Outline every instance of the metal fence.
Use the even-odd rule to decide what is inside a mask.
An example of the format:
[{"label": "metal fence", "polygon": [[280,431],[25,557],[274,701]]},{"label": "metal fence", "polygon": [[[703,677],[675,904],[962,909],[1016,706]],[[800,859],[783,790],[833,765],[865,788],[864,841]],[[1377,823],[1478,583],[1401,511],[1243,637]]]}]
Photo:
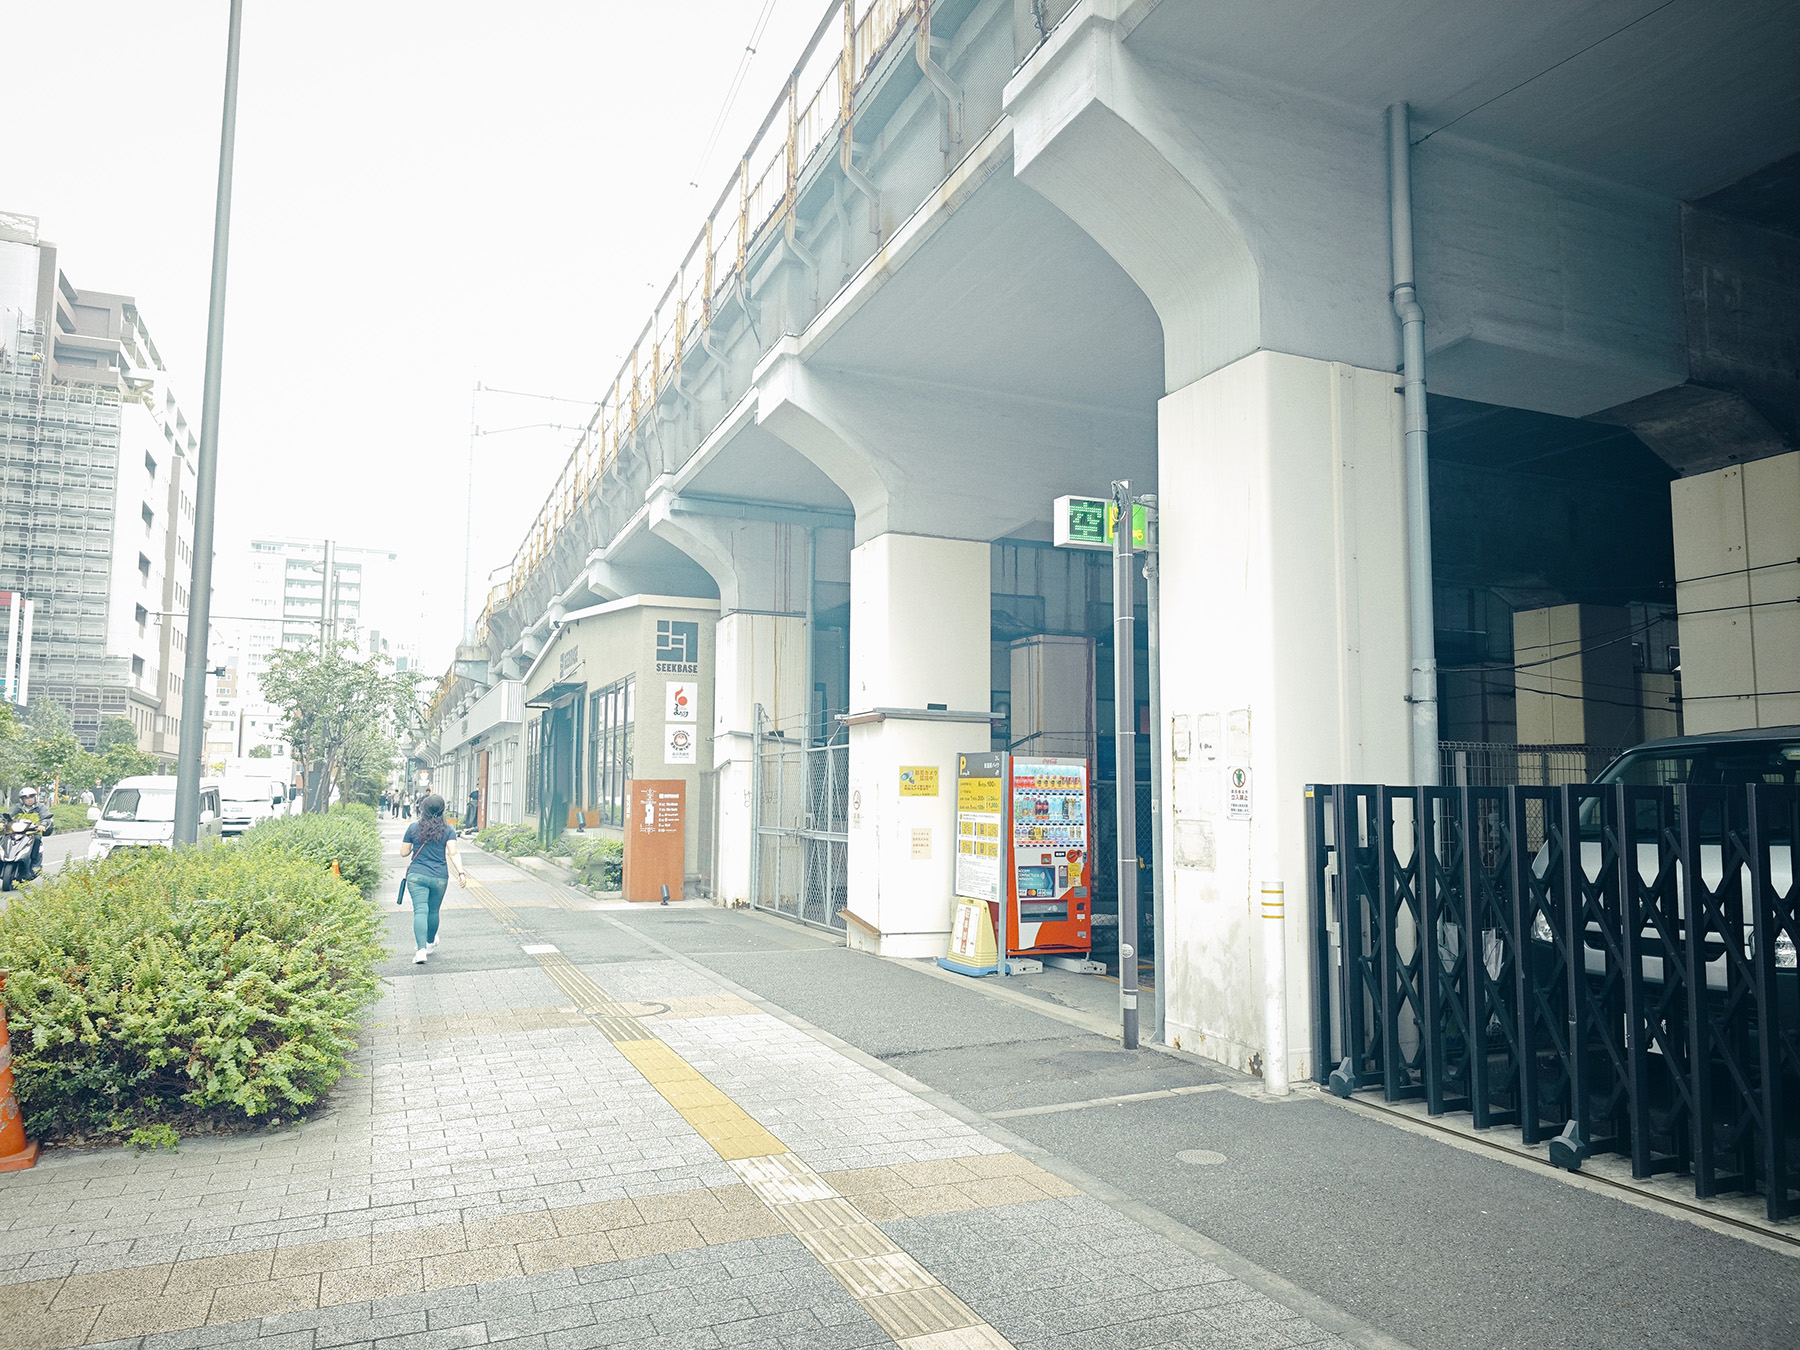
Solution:
[{"label": "metal fence", "polygon": [[1800,892],[1792,865],[1800,823],[1800,787],[1658,787],[1587,786],[1440,789],[1338,785],[1307,788],[1314,1056],[1319,1080],[1340,1095],[1379,1090],[1388,1101],[1422,1097],[1430,1114],[1468,1110],[1477,1128],[1515,1124],[1529,1145],[1550,1140],[1552,1160],[1572,1168],[1597,1151],[1629,1154],[1634,1177],[1691,1171],[1697,1195],[1762,1191],[1772,1221],[1800,1214]]},{"label": "metal fence", "polygon": [[1439,743],[1440,782],[1446,786],[1463,787],[1560,786],[1591,782],[1620,752],[1618,748],[1582,745],[1528,745],[1487,742],[1443,741]]},{"label": "metal fence", "polygon": [[751,905],[835,931],[846,927],[840,912],[847,907],[847,874],[849,753],[846,731],[834,719],[826,723],[839,728],[827,744],[809,744],[804,724],[782,729],[770,726],[758,706],[753,746],[752,785],[754,854],[751,871]]}]

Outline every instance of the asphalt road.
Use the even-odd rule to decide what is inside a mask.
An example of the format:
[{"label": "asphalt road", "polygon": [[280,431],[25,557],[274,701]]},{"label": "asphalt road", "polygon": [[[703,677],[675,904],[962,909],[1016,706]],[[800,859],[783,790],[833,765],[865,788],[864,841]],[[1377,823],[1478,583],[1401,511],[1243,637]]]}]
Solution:
[{"label": "asphalt road", "polygon": [[[778,921],[736,911],[631,909],[609,913],[648,941],[682,954],[984,1115],[1004,1114],[996,1123],[1388,1334],[1423,1350],[1628,1346],[1761,1348],[1800,1346],[1800,1248],[1788,1256],[1371,1119],[1303,1091],[1280,1103],[1261,1096],[1255,1082],[1218,1066],[1152,1051],[1126,1052],[1114,1041],[932,975],[914,965],[868,957]],[[1070,1111],[1017,1115],[1024,1108],[1210,1083],[1205,1092]]]}]

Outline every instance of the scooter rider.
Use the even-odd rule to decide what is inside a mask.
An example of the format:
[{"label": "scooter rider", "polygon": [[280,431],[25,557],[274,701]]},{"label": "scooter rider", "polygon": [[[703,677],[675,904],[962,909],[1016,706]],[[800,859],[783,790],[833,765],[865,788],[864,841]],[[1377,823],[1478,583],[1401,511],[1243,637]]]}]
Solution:
[{"label": "scooter rider", "polygon": [[54,833],[54,813],[40,810],[37,791],[34,787],[28,786],[21,790],[19,810],[15,814],[14,819],[29,819],[38,826],[38,833],[34,836],[31,859],[31,870],[34,876],[42,870],[42,838]]}]

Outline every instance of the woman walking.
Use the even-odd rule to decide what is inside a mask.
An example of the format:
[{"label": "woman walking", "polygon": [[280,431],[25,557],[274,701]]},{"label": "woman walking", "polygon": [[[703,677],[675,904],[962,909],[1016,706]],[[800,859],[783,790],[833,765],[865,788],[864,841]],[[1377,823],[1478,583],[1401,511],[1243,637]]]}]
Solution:
[{"label": "woman walking", "polygon": [[408,826],[403,837],[402,855],[411,859],[402,889],[411,895],[416,948],[414,964],[423,964],[438,945],[439,911],[447,889],[450,869],[454,866],[460,887],[467,889],[466,875],[456,845],[457,831],[444,820],[445,801],[434,792],[420,801],[418,819]]}]

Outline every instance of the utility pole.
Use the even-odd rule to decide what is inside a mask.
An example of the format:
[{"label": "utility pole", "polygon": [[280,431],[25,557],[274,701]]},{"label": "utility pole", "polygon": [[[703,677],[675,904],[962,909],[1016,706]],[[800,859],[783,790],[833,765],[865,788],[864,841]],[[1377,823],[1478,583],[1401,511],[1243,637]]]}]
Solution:
[{"label": "utility pole", "polygon": [[1143,575],[1146,581],[1148,698],[1150,725],[1150,790],[1152,865],[1152,943],[1154,959],[1154,987],[1152,993],[1151,1035],[1154,1042],[1166,1043],[1167,951],[1165,929],[1165,834],[1163,824],[1163,757],[1161,736],[1164,723],[1161,700],[1160,659],[1160,536],[1156,495],[1143,495],[1146,531]]},{"label": "utility pole", "polygon": [[1112,487],[1116,515],[1114,529],[1114,644],[1115,763],[1117,846],[1117,879],[1122,1047],[1135,1050],[1139,1046],[1138,977],[1138,863],[1136,843],[1134,614],[1135,596],[1133,553],[1133,500],[1129,481],[1114,481]]},{"label": "utility pole", "polygon": [[470,623],[472,551],[472,520],[475,465],[475,443],[479,433],[476,422],[477,400],[482,388],[477,380],[471,395],[465,511],[465,563],[461,627],[458,637],[459,644],[468,637]]},{"label": "utility pole", "polygon": [[220,398],[242,1],[231,0],[230,8],[210,294],[201,431],[197,470],[193,551],[173,836],[176,847],[195,844],[199,825],[199,786],[206,728],[205,718]]},{"label": "utility pole", "polygon": [[333,540],[327,538],[324,542],[322,569],[323,585],[321,600],[320,633],[320,654],[322,658],[328,657],[335,637],[335,545]]}]

